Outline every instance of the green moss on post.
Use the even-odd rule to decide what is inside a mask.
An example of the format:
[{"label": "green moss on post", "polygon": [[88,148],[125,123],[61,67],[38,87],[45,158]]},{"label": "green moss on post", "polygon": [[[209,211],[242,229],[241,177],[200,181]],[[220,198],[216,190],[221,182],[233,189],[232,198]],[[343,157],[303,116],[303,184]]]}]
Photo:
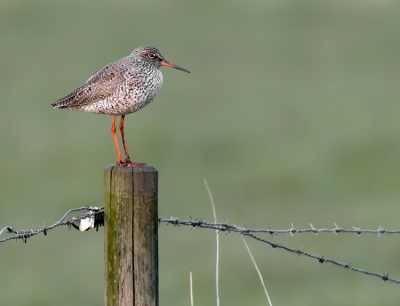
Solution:
[{"label": "green moss on post", "polygon": [[158,172],[152,166],[148,165],[137,167],[126,167],[111,165],[104,169],[105,211],[105,306],[128,306],[133,305],[158,306],[158,211],[157,207],[158,197]]}]

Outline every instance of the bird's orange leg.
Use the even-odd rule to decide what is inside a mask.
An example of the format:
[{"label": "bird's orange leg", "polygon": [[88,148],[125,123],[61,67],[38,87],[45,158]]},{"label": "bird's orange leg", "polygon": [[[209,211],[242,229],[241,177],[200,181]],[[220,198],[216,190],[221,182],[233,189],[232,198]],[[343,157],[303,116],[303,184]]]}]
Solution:
[{"label": "bird's orange leg", "polygon": [[111,130],[114,143],[116,151],[117,159],[117,165],[123,164],[122,163],[122,162],[118,145],[118,142],[116,134],[116,129],[115,124],[116,116],[112,116]]},{"label": "bird's orange leg", "polygon": [[125,115],[122,115],[120,120],[119,127],[122,139],[123,146],[124,148],[125,158],[123,163],[129,163],[131,162],[130,159],[127,146],[125,141],[124,132],[124,123]]},{"label": "bird's orange leg", "polygon": [[125,157],[124,161],[121,162],[120,165],[127,166],[141,166],[146,164],[144,163],[132,162],[130,159],[127,146],[125,141],[124,132],[124,123],[125,115],[122,115],[121,118],[119,126],[123,144],[124,148]]}]

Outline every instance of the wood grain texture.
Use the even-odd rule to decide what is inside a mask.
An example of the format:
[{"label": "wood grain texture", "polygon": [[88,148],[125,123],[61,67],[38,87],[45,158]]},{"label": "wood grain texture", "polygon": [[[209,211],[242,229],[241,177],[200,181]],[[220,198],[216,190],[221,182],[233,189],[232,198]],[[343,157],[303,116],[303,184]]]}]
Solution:
[{"label": "wood grain texture", "polygon": [[158,173],[152,166],[148,165],[137,167],[126,167],[111,165],[104,169],[105,211],[105,306],[147,305],[158,306],[158,210],[157,206],[158,200]]}]

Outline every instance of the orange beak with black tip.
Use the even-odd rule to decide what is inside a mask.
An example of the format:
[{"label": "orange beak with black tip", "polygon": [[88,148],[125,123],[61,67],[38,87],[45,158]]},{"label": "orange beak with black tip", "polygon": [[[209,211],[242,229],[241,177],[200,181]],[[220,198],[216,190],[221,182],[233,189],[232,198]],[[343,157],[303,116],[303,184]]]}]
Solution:
[{"label": "orange beak with black tip", "polygon": [[177,69],[185,72],[189,73],[191,72],[186,69],[169,62],[163,59],[163,60],[160,61],[161,65],[164,66],[165,66]]}]

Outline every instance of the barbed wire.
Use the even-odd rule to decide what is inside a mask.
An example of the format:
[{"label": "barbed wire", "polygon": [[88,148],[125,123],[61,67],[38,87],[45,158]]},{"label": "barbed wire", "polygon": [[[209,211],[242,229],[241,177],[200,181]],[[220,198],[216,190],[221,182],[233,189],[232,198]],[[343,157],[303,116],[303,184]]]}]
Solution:
[{"label": "barbed wire", "polygon": [[271,235],[288,233],[292,235],[292,236],[297,233],[299,234],[306,233],[313,233],[317,235],[317,236],[321,233],[332,233],[336,234],[343,233],[355,233],[358,237],[363,233],[374,234],[378,234],[378,238],[382,234],[400,234],[400,230],[388,230],[384,229],[380,224],[377,229],[363,229],[360,227],[356,227],[352,226],[352,229],[348,229],[339,227],[334,222],[335,228],[315,228],[310,222],[310,228],[302,229],[296,229],[291,222],[291,228],[285,229],[274,229],[270,228],[266,229],[252,229],[245,227],[238,227],[238,226],[229,224],[229,220],[225,223],[213,223],[202,221],[201,219],[191,220],[182,221],[177,218],[172,217],[169,219],[159,218],[159,223],[164,222],[169,224],[190,226],[194,227],[215,229],[216,230],[226,232],[236,232],[241,233],[245,232],[250,233],[267,233]]},{"label": "barbed wire", "polygon": [[173,224],[175,226],[189,226],[193,229],[198,228],[206,228],[228,233],[233,232],[239,233],[242,236],[247,236],[259,241],[267,244],[274,248],[282,249],[295,254],[298,256],[302,255],[316,260],[320,263],[330,263],[339,267],[343,267],[346,271],[349,270],[371,276],[379,277],[383,283],[387,281],[393,283],[400,284],[400,280],[389,277],[389,272],[382,274],[361,269],[350,265],[351,262],[341,262],[303,251],[305,247],[294,249],[285,246],[254,235],[254,233],[267,233],[271,235],[281,233],[289,233],[293,236],[296,233],[313,233],[318,235],[320,232],[343,233],[355,233],[359,236],[363,233],[377,233],[379,237],[380,233],[392,234],[396,234],[400,233],[398,230],[388,231],[379,226],[377,230],[369,230],[353,227],[353,229],[348,229],[340,228],[335,224],[335,228],[331,229],[317,229],[310,224],[311,228],[299,230],[294,228],[293,223],[291,228],[283,230],[269,229],[249,229],[245,227],[240,227],[226,223],[211,223],[196,219],[197,220],[188,220],[182,221],[177,218],[172,217],[169,219],[159,218],[159,223]]},{"label": "barbed wire", "polygon": [[[64,214],[60,220],[51,225],[46,226],[46,221],[43,226],[39,226],[36,230],[31,229],[27,230],[14,230],[14,228],[10,226],[6,226],[0,229],[0,236],[3,234],[11,234],[9,236],[0,240],[0,244],[10,240],[22,240],[26,243],[28,238],[30,238],[41,233],[45,235],[51,230],[57,227],[66,225],[70,228],[71,226],[82,231],[85,231],[95,227],[98,232],[98,227],[104,225],[104,207],[99,207],[83,206],[85,207],[74,208],[69,210]],[[82,215],[78,217],[74,217],[69,220],[67,219],[69,214],[78,211],[83,211]]]},{"label": "barbed wire", "polygon": [[[291,223],[291,228],[287,229],[250,229],[246,227],[240,227],[235,225],[229,224],[229,220],[225,223],[213,223],[204,221],[200,219],[180,220],[177,218],[172,217],[168,219],[162,218],[158,219],[159,224],[164,223],[176,226],[189,226],[193,229],[198,228],[205,228],[227,233],[234,232],[242,236],[247,236],[259,241],[267,244],[273,248],[281,249],[295,254],[298,256],[302,255],[316,260],[320,263],[330,263],[336,266],[370,276],[379,277],[384,282],[388,282],[400,284],[400,280],[389,277],[389,272],[382,274],[361,269],[350,265],[351,262],[341,262],[303,251],[305,247],[293,249],[281,244],[273,242],[255,235],[259,233],[266,233],[272,235],[287,233],[293,235],[303,233],[312,233],[318,235],[321,233],[355,233],[358,237],[363,233],[385,234],[399,234],[400,230],[387,230],[379,225],[377,230],[368,229],[364,229],[352,226],[352,229],[339,228],[335,222],[335,228],[316,228],[310,223],[311,228],[303,229],[296,229]],[[82,206],[84,207],[74,208],[67,211],[60,220],[49,226],[44,225],[35,230],[31,229],[27,230],[16,230],[10,226],[6,226],[0,229],[0,236],[4,234],[10,235],[0,240],[0,244],[12,240],[22,240],[26,243],[28,238],[30,238],[41,233],[47,234],[50,230],[60,226],[64,226],[73,227],[81,231],[86,231],[95,227],[97,232],[99,227],[104,225],[104,207],[100,207]],[[83,211],[82,215],[68,219],[69,214],[80,211]]]}]

